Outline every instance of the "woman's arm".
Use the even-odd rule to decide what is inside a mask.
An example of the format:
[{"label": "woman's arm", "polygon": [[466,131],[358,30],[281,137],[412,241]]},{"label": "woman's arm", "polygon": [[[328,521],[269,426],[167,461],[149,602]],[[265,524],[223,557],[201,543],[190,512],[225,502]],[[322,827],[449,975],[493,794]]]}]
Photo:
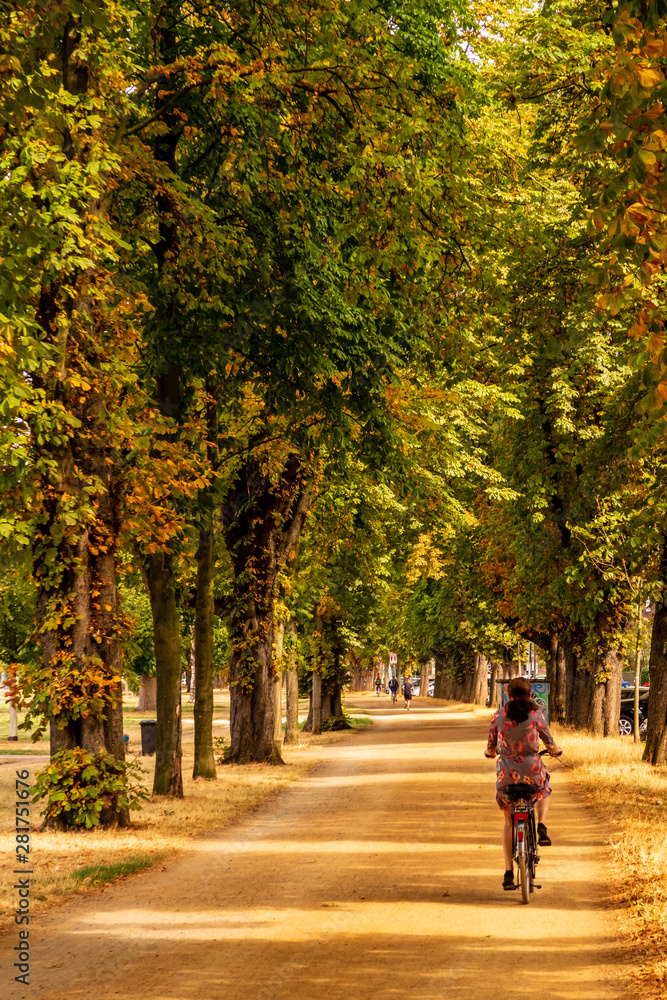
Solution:
[{"label": "woman's arm", "polygon": [[537,722],[539,735],[549,752],[553,756],[557,756],[563,751],[556,744],[554,739],[548,727],[541,711],[537,711]]}]

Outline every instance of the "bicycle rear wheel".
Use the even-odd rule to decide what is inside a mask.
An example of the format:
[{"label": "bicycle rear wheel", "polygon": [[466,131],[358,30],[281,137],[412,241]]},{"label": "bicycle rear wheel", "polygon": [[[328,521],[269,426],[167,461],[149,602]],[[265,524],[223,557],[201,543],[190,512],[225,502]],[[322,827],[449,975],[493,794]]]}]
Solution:
[{"label": "bicycle rear wheel", "polygon": [[530,878],[526,855],[523,854],[518,857],[519,879],[521,890],[522,901],[525,905],[530,902],[530,889],[529,878]]}]

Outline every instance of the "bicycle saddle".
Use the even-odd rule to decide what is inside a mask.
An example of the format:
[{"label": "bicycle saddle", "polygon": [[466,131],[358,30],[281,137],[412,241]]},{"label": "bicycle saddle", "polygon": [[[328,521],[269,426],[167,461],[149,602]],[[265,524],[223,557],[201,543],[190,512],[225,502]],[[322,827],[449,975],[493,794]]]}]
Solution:
[{"label": "bicycle saddle", "polygon": [[535,785],[533,785],[522,783],[517,783],[506,787],[501,790],[511,799],[514,800],[534,797],[539,790]]}]

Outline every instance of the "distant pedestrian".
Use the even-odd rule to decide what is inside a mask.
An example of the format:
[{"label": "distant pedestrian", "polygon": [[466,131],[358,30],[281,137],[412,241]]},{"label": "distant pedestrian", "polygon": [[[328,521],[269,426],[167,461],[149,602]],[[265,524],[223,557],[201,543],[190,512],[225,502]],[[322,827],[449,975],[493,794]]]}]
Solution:
[{"label": "distant pedestrian", "polygon": [[403,685],[403,693],[405,701],[405,706],[406,710],[410,711],[410,704],[412,697],[412,681],[406,678]]},{"label": "distant pedestrian", "polygon": [[399,686],[398,682],[395,676],[392,676],[389,682],[388,687],[391,693],[392,704],[396,704],[398,690]]}]

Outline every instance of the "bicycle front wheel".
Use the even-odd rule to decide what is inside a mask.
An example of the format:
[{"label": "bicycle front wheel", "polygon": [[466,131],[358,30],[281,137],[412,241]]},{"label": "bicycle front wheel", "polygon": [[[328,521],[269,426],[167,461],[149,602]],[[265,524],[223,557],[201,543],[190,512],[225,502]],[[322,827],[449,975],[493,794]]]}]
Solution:
[{"label": "bicycle front wheel", "polygon": [[529,868],[527,861],[526,854],[521,854],[518,859],[519,877],[521,891],[522,901],[525,904],[529,903],[530,899]]}]

